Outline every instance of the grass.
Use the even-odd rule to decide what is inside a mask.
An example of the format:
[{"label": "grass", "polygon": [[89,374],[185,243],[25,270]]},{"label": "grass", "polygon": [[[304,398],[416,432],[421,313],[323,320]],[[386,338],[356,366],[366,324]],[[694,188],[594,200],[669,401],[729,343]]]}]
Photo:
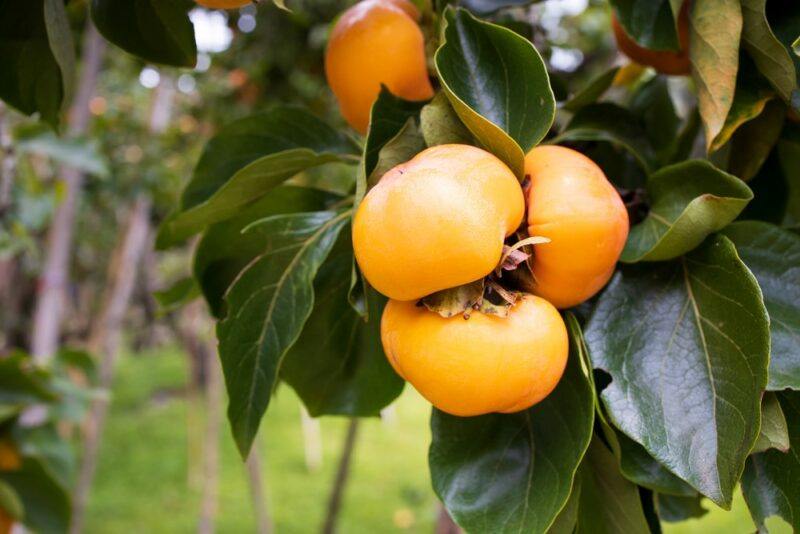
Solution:
[{"label": "grass", "polygon": [[[200,499],[200,466],[202,442],[202,412],[184,396],[187,373],[185,357],[178,351],[162,351],[121,357],[114,388],[112,407],[100,453],[98,469],[89,504],[86,532],[107,534],[135,532],[178,533],[195,531]],[[338,531],[349,534],[384,532],[433,532],[436,513],[436,499],[430,486],[427,459],[429,406],[409,386],[395,405],[389,419],[362,421]],[[262,457],[263,478],[267,487],[267,505],[279,534],[318,532],[323,516],[347,424],[343,418],[326,418],[321,421],[323,459],[321,468],[313,473],[306,468],[299,402],[290,388],[280,388],[264,420],[257,445]],[[216,526],[219,533],[255,531],[245,470],[223,420],[220,439],[219,511]],[[665,534],[742,534],[755,531],[740,495],[729,514],[715,508],[703,518],[665,527]]]}]

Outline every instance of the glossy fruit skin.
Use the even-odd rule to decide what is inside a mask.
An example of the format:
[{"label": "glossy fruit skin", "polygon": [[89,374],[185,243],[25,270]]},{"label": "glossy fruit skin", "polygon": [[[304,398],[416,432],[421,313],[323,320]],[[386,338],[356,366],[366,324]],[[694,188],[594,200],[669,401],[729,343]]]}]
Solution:
[{"label": "glossy fruit skin", "polygon": [[397,300],[416,300],[435,292],[481,279],[495,268],[501,257],[504,238],[518,228],[524,216],[524,195],[516,177],[506,165],[490,153],[472,146],[452,144],[427,148],[410,160],[389,170],[368,193],[359,206],[353,224],[353,243],[356,260],[369,283],[382,294]]},{"label": "glossy fruit skin", "polygon": [[344,12],[334,26],[325,55],[325,70],[328,83],[337,99],[342,114],[349,124],[361,133],[366,133],[369,123],[370,112],[383,84],[395,95],[407,100],[418,101],[431,98],[434,92],[429,79],[426,62],[424,37],[417,23],[418,11],[408,0],[363,0]]},{"label": "glossy fruit skin", "polygon": [[544,144],[531,150],[525,158],[525,172],[532,182],[528,198],[528,235],[548,237],[551,242],[534,246],[533,271],[535,282],[533,292],[549,301],[558,308],[568,308],[583,302],[598,292],[609,280],[625,244],[629,230],[628,214],[622,199],[601,170],[592,160],[572,149]]},{"label": "glossy fruit skin", "polygon": [[252,0],[196,0],[196,3],[200,5],[208,8],[217,9],[232,9],[241,7],[252,3]]},{"label": "glossy fruit skin", "polygon": [[612,14],[612,26],[618,48],[632,60],[640,64],[650,66],[660,73],[671,75],[688,75],[691,71],[691,63],[689,57],[689,13],[690,1],[685,1],[679,14],[678,23],[678,35],[680,51],[650,50],[640,46],[629,36],[619,22],[616,16]]},{"label": "glossy fruit skin", "polygon": [[540,401],[552,392],[563,374],[568,357],[568,335],[563,319],[555,308],[542,298],[527,294],[514,305],[506,318],[474,312],[467,321],[460,316],[445,318],[413,303],[390,300],[382,315],[381,336],[385,354],[397,373],[409,382],[438,409],[457,416],[474,416],[495,412],[510,413],[526,409]]}]

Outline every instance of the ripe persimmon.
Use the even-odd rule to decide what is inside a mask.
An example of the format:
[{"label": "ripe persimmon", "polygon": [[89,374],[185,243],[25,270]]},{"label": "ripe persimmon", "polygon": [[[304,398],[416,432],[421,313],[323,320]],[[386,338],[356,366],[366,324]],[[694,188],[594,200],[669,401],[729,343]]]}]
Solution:
[{"label": "ripe persimmon", "polygon": [[564,321],[554,306],[538,296],[527,295],[516,301],[506,318],[474,311],[467,321],[459,316],[446,318],[412,302],[389,301],[382,316],[381,336],[385,354],[394,369],[436,407],[445,412],[459,416],[472,416],[495,412],[509,413],[523,410],[542,400],[555,388],[565,369],[568,353],[568,336]]},{"label": "ripe persimmon", "polygon": [[361,133],[365,133],[369,124],[371,108],[378,96],[382,83],[397,97],[416,101],[429,99],[434,95],[426,65],[424,36],[417,22],[419,14],[415,6],[406,0],[363,0],[344,12],[334,26],[325,55],[325,70],[328,83],[337,99],[342,114],[349,124]]},{"label": "ripe persimmon", "polygon": [[619,50],[636,63],[649,66],[661,73],[671,75],[688,75],[691,71],[691,65],[689,57],[689,1],[684,1],[679,14],[677,28],[680,51],[660,50],[653,50],[645,48],[636,43],[634,39],[629,36],[617,19],[616,15],[612,14],[612,27]]},{"label": "ripe persimmon", "polygon": [[583,302],[599,291],[609,281],[628,236],[629,224],[627,210],[618,193],[601,170],[593,161],[576,151],[565,147],[543,145],[530,150],[525,159],[525,171],[532,181],[528,199],[528,230],[530,235],[550,238],[550,243],[535,245],[532,266],[534,281],[533,292],[560,308],[567,308]]},{"label": "ripe persimmon", "polygon": [[0,471],[14,471],[19,469],[22,465],[22,458],[17,447],[13,442],[6,438],[0,439]]},{"label": "ripe persimmon", "polygon": [[196,0],[196,3],[200,5],[208,8],[217,9],[233,9],[241,7],[252,3],[252,0]]},{"label": "ripe persimmon", "polygon": [[524,214],[524,196],[518,180],[509,168],[492,154],[473,146],[452,144],[432,147],[421,152],[412,159],[389,170],[364,198],[357,211],[353,225],[353,245],[356,259],[366,279],[381,293],[396,300],[415,300],[438,291],[481,279],[494,269],[501,258],[504,239],[518,228]]}]

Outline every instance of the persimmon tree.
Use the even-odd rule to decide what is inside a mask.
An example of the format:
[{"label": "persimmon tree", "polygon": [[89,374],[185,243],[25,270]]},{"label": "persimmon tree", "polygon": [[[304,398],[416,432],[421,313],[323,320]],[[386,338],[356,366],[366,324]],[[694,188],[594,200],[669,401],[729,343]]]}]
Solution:
[{"label": "persimmon tree", "polygon": [[[777,0],[609,0],[618,48],[642,64],[623,62],[584,84],[571,86],[549,71],[519,10],[531,2],[516,0],[420,1],[407,10],[388,0],[388,28],[402,27],[404,44],[420,31],[429,76],[422,91],[407,91],[399,73],[365,56],[384,53],[384,47],[351,51],[356,67],[332,65],[335,92],[355,129],[327,122],[308,110],[283,104],[227,124],[210,139],[171,214],[160,227],[157,246],[165,250],[198,235],[189,285],[196,285],[216,319],[219,350],[229,399],[228,418],[238,450],[246,458],[278,383],[292,387],[313,416],[375,417],[399,395],[405,383],[388,362],[381,341],[381,316],[387,300],[370,285],[354,260],[352,220],[360,205],[388,172],[434,146],[455,144],[478,147],[504,164],[525,192],[537,182],[525,158],[536,146],[561,145],[583,154],[597,164],[628,210],[627,239],[598,286],[580,298],[556,303],[567,331],[568,355],[563,375],[548,396],[519,411],[464,417],[433,408],[429,460],[432,486],[455,521],[467,532],[659,531],[659,521],[679,521],[704,514],[702,498],[728,510],[739,485],[758,529],[773,515],[800,529],[800,342],[800,88],[800,4]],[[0,99],[57,127],[74,69],[73,47],[62,0],[18,1],[0,0]],[[197,58],[187,0],[91,0],[91,15],[98,30],[113,44],[148,61],[190,68]],[[548,242],[527,233],[535,224],[522,224],[525,235],[508,231],[501,263],[478,282],[420,298],[420,305],[455,322],[472,313],[507,315],[531,297],[507,294],[537,293],[536,260],[546,257]],[[350,166],[349,181],[336,191],[308,187],[296,176],[333,163]],[[581,253],[596,244],[586,237],[575,254],[560,255],[563,273],[580,268]],[[436,358],[446,340],[416,343],[423,357]],[[470,396],[483,377],[465,372],[462,395]],[[367,99],[369,118],[365,125],[358,112],[348,98]],[[463,244],[454,240],[429,253],[446,257]],[[375,74],[379,85],[343,89]],[[24,492],[12,484],[7,493],[25,504]],[[33,74],[22,52],[36,55],[37,71]],[[418,61],[398,61],[397,69],[410,65],[419,79]],[[572,206],[576,200],[567,194],[551,202]],[[437,193],[420,187],[420,198]],[[461,224],[442,215],[441,224]]]}]

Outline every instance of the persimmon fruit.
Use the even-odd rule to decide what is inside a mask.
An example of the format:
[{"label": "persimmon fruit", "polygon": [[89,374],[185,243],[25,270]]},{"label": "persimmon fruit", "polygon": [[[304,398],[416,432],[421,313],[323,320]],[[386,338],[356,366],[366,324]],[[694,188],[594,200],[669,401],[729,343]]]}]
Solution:
[{"label": "persimmon fruit", "polygon": [[615,14],[612,14],[612,28],[619,50],[636,63],[652,67],[660,73],[671,75],[688,75],[691,71],[691,65],[689,57],[689,12],[690,2],[685,0],[679,13],[677,28],[680,51],[662,50],[653,50],[642,47],[627,33],[620,23]]},{"label": "persimmon fruit", "polygon": [[251,0],[196,0],[196,3],[200,5],[208,8],[217,9],[233,9],[245,6],[253,2]]},{"label": "persimmon fruit", "polygon": [[414,5],[406,0],[363,0],[344,12],[333,27],[325,55],[325,70],[327,81],[337,100],[342,114],[349,124],[363,134],[368,128],[371,108],[378,96],[382,84],[386,86],[392,94],[407,100],[419,101],[431,98],[433,94],[426,63],[424,36],[418,24],[419,13]]},{"label": "persimmon fruit", "polygon": [[22,465],[22,458],[16,445],[8,439],[0,439],[0,471],[14,471],[20,469]]},{"label": "persimmon fruit", "polygon": [[353,245],[356,259],[365,277],[374,288],[390,298],[403,301],[413,301],[432,293],[482,279],[495,268],[501,257],[505,238],[516,230],[522,221],[525,209],[522,188],[512,171],[492,154],[473,146],[450,144],[427,148],[410,160],[389,170],[367,194],[357,210],[353,224]]},{"label": "persimmon fruit", "polygon": [[550,242],[534,246],[532,269],[534,280],[533,292],[549,301],[558,308],[567,308],[578,304],[593,296],[606,284],[613,273],[629,232],[628,214],[622,199],[601,170],[591,159],[574,150],[560,146],[542,145],[530,150],[525,159],[525,173],[530,177],[531,185],[528,195],[528,231],[530,235],[549,238]]},{"label": "persimmon fruit", "polygon": [[494,412],[510,413],[523,410],[542,400],[555,388],[565,369],[568,353],[568,336],[564,322],[556,308],[540,297],[527,294],[514,304],[506,318],[475,311],[467,321],[459,316],[446,318],[412,302],[389,300],[383,314],[381,324],[381,337],[385,353],[393,368],[438,409],[457,416],[474,416]]}]

